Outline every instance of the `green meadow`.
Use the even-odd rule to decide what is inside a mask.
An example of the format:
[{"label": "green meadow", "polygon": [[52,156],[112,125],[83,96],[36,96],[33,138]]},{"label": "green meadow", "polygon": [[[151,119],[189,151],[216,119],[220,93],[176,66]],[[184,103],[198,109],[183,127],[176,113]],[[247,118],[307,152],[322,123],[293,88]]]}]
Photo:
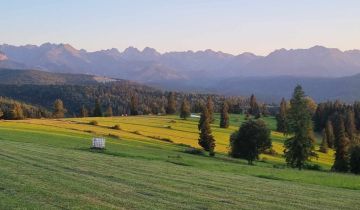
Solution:
[{"label": "green meadow", "polygon": [[[37,119],[17,121],[0,121],[0,209],[360,209],[360,176],[329,172],[333,159],[333,150],[326,154],[319,154],[319,158],[312,160],[312,164],[318,165],[320,170],[300,170],[287,168],[282,156],[284,136],[280,133],[272,131],[273,147],[277,155],[263,155],[253,166],[247,165],[247,161],[229,158],[227,154],[230,134],[235,131],[244,120],[244,115],[231,115],[231,126],[227,129],[219,129],[217,118],[211,128],[217,144],[215,156],[188,154],[189,146],[198,147],[197,142],[198,135],[197,126],[198,119],[181,120],[176,116],[150,116],[95,118],[77,118],[53,120],[45,119]],[[101,151],[90,150],[91,140],[94,136],[106,137],[106,150]],[[263,118],[270,128],[274,130],[276,125],[273,117]],[[88,123],[94,119],[99,123],[93,126]],[[121,129],[113,129],[113,125],[119,125]]]}]

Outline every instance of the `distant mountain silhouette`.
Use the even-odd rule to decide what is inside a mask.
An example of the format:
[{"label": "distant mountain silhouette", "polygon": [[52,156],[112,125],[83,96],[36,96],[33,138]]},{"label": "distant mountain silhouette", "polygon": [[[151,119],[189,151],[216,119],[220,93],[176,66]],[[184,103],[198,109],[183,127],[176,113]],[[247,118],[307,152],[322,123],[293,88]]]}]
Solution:
[{"label": "distant mountain silhouette", "polygon": [[342,51],[336,49],[317,46],[307,49],[302,49],[288,50],[282,49],[274,51],[267,56],[257,56],[251,53],[244,53],[239,55],[235,55],[209,50],[202,51],[170,52],[162,54],[151,48],[147,47],[141,51],[136,48],[132,47],[127,48],[124,52],[120,52],[116,49],[103,50],[94,52],[88,52],[84,50],[78,50],[67,44],[54,44],[46,43],[40,46],[32,45],[18,46],[6,45],[0,45],[0,51],[4,52],[0,56],[0,60],[6,59],[21,65],[27,68],[58,72],[77,73],[84,73],[115,77],[140,81],[150,82],[157,82],[166,80],[175,81],[193,80],[195,81],[199,78],[216,79],[243,76],[280,76],[333,77],[349,76],[360,72],[360,50]]},{"label": "distant mountain silhouette", "polygon": [[[358,99],[357,94],[360,90],[357,84],[359,76],[346,77],[360,73],[360,50],[342,51],[338,49],[317,46],[307,49],[278,49],[266,56],[260,56],[250,53],[235,55],[209,50],[159,53],[155,49],[147,47],[142,50],[130,47],[121,52],[114,48],[106,50],[91,52],[76,49],[68,44],[56,44],[46,43],[39,46],[34,45],[14,46],[5,44],[0,46],[0,67],[15,69],[37,69],[52,72],[96,75],[113,78],[118,78],[135,81],[175,90],[206,91],[239,95],[249,94],[253,92],[263,96],[267,100],[278,100],[280,96],[289,95],[294,85],[298,83],[304,84],[305,89],[312,87],[309,94],[313,92],[317,94],[316,98],[323,100],[327,98],[345,98],[349,100]],[[331,94],[328,90],[335,88]]]}]

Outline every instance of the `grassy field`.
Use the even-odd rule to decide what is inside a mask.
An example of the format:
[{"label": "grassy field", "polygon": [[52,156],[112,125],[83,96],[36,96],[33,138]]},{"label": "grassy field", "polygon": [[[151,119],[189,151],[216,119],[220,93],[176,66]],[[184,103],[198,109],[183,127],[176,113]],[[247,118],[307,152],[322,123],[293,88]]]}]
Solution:
[{"label": "grassy field", "polygon": [[[254,166],[247,165],[245,161],[232,159],[226,156],[229,136],[243,120],[242,115],[232,115],[230,129],[219,129],[217,120],[213,127],[213,133],[217,141],[217,155],[213,158],[207,156],[193,155],[184,152],[189,144],[197,148],[197,119],[181,120],[174,116],[151,116],[46,120],[0,121],[0,209],[168,209],[357,209],[360,204],[360,177],[349,174],[341,174],[328,172],[333,160],[333,152],[322,156],[313,162],[322,166],[324,171],[297,170],[286,168],[281,156],[284,137],[280,133],[272,132],[273,143],[278,156],[262,155],[262,160]],[[94,152],[89,149],[92,136],[106,136],[107,149],[103,152]],[[275,120],[267,117],[265,120],[271,128],[275,127]],[[98,126],[88,125],[91,120],[99,121]],[[121,130],[111,129],[116,124],[120,124]]]}]

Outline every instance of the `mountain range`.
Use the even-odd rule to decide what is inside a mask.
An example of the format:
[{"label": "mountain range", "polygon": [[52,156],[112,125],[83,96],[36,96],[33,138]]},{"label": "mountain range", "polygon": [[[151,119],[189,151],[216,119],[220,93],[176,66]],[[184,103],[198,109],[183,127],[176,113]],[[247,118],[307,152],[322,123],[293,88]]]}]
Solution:
[{"label": "mountain range", "polygon": [[[360,50],[342,51],[338,49],[317,46],[307,49],[278,49],[266,56],[259,56],[252,53],[244,53],[236,55],[210,50],[198,51],[171,52],[161,53],[152,48],[147,47],[142,50],[132,47],[127,48],[122,52],[114,48],[112,49],[89,52],[83,49],[76,49],[68,44],[56,44],[46,43],[39,46],[35,45],[15,46],[6,44],[0,45],[0,67],[14,69],[35,69],[49,72],[96,75],[108,78],[116,78],[137,81],[143,83],[175,90],[189,90],[208,91],[234,95],[247,94],[254,92],[261,92],[265,99],[275,98],[279,99],[278,95],[282,94],[284,90],[279,82],[294,85],[298,83],[306,84],[310,81],[338,81],[334,78],[348,77],[360,73]],[[264,85],[273,84],[274,88]],[[289,95],[290,88],[285,95]],[[279,92],[274,92],[277,88]]]},{"label": "mountain range", "polygon": [[167,80],[191,80],[195,78],[215,78],[261,76],[285,76],[326,77],[337,77],[353,75],[360,72],[360,50],[343,51],[333,48],[326,48],[321,46],[317,46],[307,49],[299,49],[291,50],[281,49],[273,52],[266,56],[260,56],[250,53],[243,53],[238,55],[234,55],[210,50],[201,51],[169,52],[161,54],[152,48],[146,47],[141,51],[134,47],[130,47],[121,52],[114,48],[112,49],[90,52],[82,49],[78,50],[68,44],[54,44],[46,43],[39,46],[34,45],[16,46],[4,44],[0,46],[0,66],[3,67],[3,61],[13,62],[14,67],[25,67],[31,69],[36,69],[55,72],[78,73],[93,74],[149,82]]}]

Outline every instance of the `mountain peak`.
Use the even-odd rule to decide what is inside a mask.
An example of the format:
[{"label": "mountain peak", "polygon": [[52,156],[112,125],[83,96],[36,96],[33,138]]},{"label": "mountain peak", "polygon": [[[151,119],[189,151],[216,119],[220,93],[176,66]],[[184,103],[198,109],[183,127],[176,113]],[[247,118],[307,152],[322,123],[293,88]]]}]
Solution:
[{"label": "mountain peak", "polygon": [[156,50],[156,49],[148,47],[145,47],[142,52],[144,53],[159,54]]},{"label": "mountain peak", "polygon": [[141,53],[138,49],[132,46],[131,46],[127,48],[123,51],[123,54],[134,54]]},{"label": "mountain peak", "polygon": [[147,57],[155,58],[160,56],[162,55],[153,48],[147,47],[145,47],[142,52],[143,55]]}]

